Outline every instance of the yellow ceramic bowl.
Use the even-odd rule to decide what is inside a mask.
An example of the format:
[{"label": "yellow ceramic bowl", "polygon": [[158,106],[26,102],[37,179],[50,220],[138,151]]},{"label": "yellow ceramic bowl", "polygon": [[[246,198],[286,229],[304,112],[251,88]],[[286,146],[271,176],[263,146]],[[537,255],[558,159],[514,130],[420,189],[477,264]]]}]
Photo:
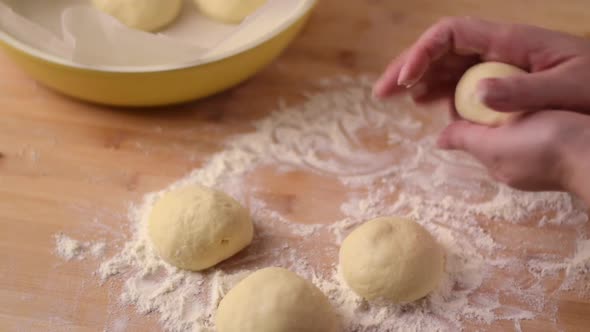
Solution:
[{"label": "yellow ceramic bowl", "polygon": [[317,0],[302,0],[303,5],[298,7],[298,12],[291,15],[275,30],[269,31],[242,47],[192,64],[176,65],[153,69],[140,67],[118,68],[82,65],[44,53],[23,43],[0,29],[0,45],[13,60],[35,79],[47,86],[69,96],[96,103],[129,107],[152,106],[180,103],[208,96],[233,86],[250,77],[278,56],[296,36],[307,20]]}]

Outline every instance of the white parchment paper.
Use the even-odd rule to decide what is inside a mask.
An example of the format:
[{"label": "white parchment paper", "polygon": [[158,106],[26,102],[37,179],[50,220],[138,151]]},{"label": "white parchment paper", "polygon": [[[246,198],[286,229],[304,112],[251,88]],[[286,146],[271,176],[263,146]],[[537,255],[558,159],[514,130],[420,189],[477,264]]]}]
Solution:
[{"label": "white parchment paper", "polygon": [[230,25],[217,22],[202,15],[191,0],[186,0],[181,16],[166,29],[157,33],[150,33],[128,28],[112,17],[94,8],[89,0],[53,0],[49,1],[29,0],[0,0],[0,30],[20,41],[43,52],[84,65],[91,65],[125,67],[148,66],[188,63],[194,63],[207,58],[242,48],[277,29],[294,15],[299,7],[309,0],[271,0],[255,13],[238,25]]}]

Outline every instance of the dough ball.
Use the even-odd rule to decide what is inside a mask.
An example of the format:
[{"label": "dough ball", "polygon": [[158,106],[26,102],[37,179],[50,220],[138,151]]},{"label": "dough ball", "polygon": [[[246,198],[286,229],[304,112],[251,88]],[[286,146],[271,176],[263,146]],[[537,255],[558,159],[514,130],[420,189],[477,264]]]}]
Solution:
[{"label": "dough ball", "polygon": [[386,300],[398,303],[406,303],[420,299],[437,287],[443,275],[444,267],[444,257],[443,250],[429,232],[420,225],[407,219],[389,217],[375,219],[367,222],[356,229],[344,240],[340,250],[340,264],[345,281],[357,294],[368,300]]},{"label": "dough ball", "polygon": [[492,126],[497,126],[507,122],[518,115],[518,113],[504,113],[495,111],[483,104],[479,99],[476,93],[477,85],[480,80],[487,78],[501,78],[525,73],[527,72],[517,67],[502,63],[496,62],[486,62],[474,66],[465,72],[457,86],[455,94],[455,107],[460,116],[469,121],[480,124]]},{"label": "dough ball", "polygon": [[149,235],[156,250],[162,258],[171,264],[183,269],[198,271],[208,268],[234,255],[251,243],[253,236],[253,225],[248,210],[232,198],[219,191],[199,186],[188,186],[164,194],[154,205],[149,218]]},{"label": "dough ball", "polygon": [[230,23],[239,23],[248,16],[255,12],[255,11],[268,1],[266,0],[195,0],[198,7],[203,14],[221,22]]},{"label": "dough ball", "polygon": [[221,301],[216,314],[216,332],[293,332],[297,331],[314,332],[336,332],[338,327],[335,313],[328,300],[325,296],[316,286],[292,272],[282,268],[271,267],[256,271],[236,285]]},{"label": "dough ball", "polygon": [[116,18],[124,24],[132,28],[147,31],[154,31],[164,27],[176,19],[181,11],[183,0],[93,0],[94,6],[100,10]]}]

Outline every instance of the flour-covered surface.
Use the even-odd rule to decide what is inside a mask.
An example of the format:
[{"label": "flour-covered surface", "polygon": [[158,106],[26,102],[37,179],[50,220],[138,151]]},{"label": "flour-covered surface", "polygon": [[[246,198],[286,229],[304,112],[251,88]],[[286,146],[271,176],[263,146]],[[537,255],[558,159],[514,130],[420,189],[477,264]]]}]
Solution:
[{"label": "flour-covered surface", "polygon": [[[574,300],[588,297],[588,274],[590,267],[590,247],[588,218],[582,203],[564,193],[522,193],[495,183],[478,163],[464,154],[440,151],[434,146],[435,134],[446,122],[445,113],[418,107],[403,97],[384,103],[373,100],[370,92],[371,80],[342,77],[319,82],[302,103],[287,104],[281,101],[276,112],[256,122],[254,131],[228,139],[223,150],[214,155],[203,165],[161,192],[148,194],[143,201],[130,207],[129,220],[133,233],[131,239],[96,267],[98,281],[110,286],[122,284],[119,302],[143,314],[157,315],[164,330],[172,331],[210,331],[216,306],[231,286],[257,268],[279,266],[288,268],[311,280],[327,294],[340,315],[344,331],[456,331],[464,329],[496,330],[500,328],[519,330],[530,320],[543,320],[548,329],[560,329],[558,298],[565,295]],[[439,288],[426,298],[413,304],[399,306],[366,302],[356,296],[343,284],[338,271],[338,248],[343,238],[357,225],[371,218],[389,215],[407,216],[425,226],[445,248],[447,274]],[[256,234],[253,244],[235,257],[204,273],[180,271],[159,259],[151,247],[146,231],[146,219],[155,200],[168,189],[198,183],[221,189],[237,199],[250,209],[255,220]],[[93,245],[62,237],[56,238],[65,245],[57,251],[65,258],[74,258],[67,249],[73,243],[79,245],[74,252],[93,250]],[[106,329],[116,331],[126,322],[113,319]]]}]

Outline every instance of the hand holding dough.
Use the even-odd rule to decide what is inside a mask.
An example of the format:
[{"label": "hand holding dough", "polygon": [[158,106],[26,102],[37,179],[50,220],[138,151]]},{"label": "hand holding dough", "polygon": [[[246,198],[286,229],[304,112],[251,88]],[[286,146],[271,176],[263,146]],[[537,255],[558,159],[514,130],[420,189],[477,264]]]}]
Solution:
[{"label": "hand holding dough", "polygon": [[479,81],[486,78],[499,78],[512,76],[525,73],[525,71],[517,67],[502,63],[496,62],[486,62],[474,66],[465,72],[457,86],[455,94],[455,107],[460,116],[465,119],[475,123],[492,126],[497,126],[507,122],[520,114],[512,112],[511,113],[499,112],[491,109],[481,102],[477,94],[477,86]]},{"label": "hand holding dough", "polygon": [[93,0],[93,3],[96,8],[116,18],[124,24],[132,28],[147,31],[154,31],[160,29],[169,24],[177,18],[182,8],[183,0]]},{"label": "hand holding dough", "polygon": [[183,269],[198,271],[208,268],[234,255],[251,243],[253,236],[253,225],[247,210],[232,198],[221,192],[198,186],[189,186],[168,192],[161,197],[154,205],[149,217],[148,232],[154,246],[161,257],[171,264]]},{"label": "hand holding dough", "polygon": [[340,264],[345,281],[357,294],[368,300],[387,300],[396,303],[405,303],[417,300],[425,296],[437,287],[443,275],[444,269],[444,257],[443,250],[429,232],[420,225],[410,220],[399,218],[379,218],[367,222],[356,229],[343,241],[340,251]]},{"label": "hand holding dough", "polygon": [[216,315],[216,332],[293,332],[297,331],[306,332],[334,332],[338,331],[337,319],[334,311],[325,295],[314,285],[291,271],[281,268],[272,267],[257,271],[247,277],[227,293],[220,303]]}]

